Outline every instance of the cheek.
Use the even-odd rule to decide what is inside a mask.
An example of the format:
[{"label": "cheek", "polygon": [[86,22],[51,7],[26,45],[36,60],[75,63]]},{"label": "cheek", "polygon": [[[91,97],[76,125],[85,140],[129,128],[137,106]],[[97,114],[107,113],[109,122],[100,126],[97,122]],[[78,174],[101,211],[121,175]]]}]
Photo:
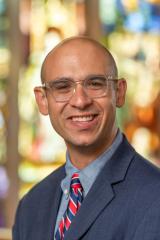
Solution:
[{"label": "cheek", "polygon": [[53,127],[57,132],[59,132],[63,126],[63,112],[65,105],[64,103],[58,103],[52,100],[53,101],[49,101],[48,108],[50,120]]},{"label": "cheek", "polygon": [[112,96],[108,96],[104,99],[101,99],[104,101],[99,102],[99,105],[102,110],[104,113],[105,114],[109,115],[111,113],[115,113],[116,109],[116,99],[115,94],[110,95]]},{"label": "cheek", "polygon": [[103,109],[103,120],[102,120],[104,125],[109,126],[114,125],[116,116],[116,101],[114,97],[113,99],[109,99],[104,105],[103,103],[103,108],[101,104],[101,108]]}]

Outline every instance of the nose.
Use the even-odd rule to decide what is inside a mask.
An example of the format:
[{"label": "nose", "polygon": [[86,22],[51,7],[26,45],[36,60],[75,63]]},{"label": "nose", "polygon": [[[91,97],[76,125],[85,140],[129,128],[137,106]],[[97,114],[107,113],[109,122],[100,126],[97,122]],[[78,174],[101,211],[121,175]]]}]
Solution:
[{"label": "nose", "polygon": [[85,91],[85,90],[82,84],[77,84],[75,88],[72,96],[69,102],[71,106],[72,105],[74,107],[76,107],[80,109],[84,109],[90,105],[91,105],[93,100],[89,97]]}]

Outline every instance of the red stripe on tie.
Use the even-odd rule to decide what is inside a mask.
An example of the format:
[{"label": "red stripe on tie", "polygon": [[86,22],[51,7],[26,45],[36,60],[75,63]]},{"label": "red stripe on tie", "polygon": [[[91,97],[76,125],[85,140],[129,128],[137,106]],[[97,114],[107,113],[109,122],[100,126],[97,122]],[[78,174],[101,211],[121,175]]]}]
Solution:
[{"label": "red stripe on tie", "polygon": [[68,215],[65,220],[66,231],[67,230],[68,230],[71,223],[70,218],[69,220]]},{"label": "red stripe on tie", "polygon": [[74,202],[73,199],[70,199],[69,206],[69,208],[73,214],[74,216],[76,214],[77,210],[77,206]]},{"label": "red stripe on tie", "polygon": [[62,239],[63,239],[63,235],[64,223],[64,219],[63,217],[59,225],[59,230],[61,238]]}]

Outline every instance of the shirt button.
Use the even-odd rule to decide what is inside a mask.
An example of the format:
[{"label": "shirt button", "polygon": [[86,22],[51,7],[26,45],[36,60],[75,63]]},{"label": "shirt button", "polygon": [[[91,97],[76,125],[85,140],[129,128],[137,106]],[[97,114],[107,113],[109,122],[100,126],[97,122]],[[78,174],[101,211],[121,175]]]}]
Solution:
[{"label": "shirt button", "polygon": [[68,195],[68,190],[66,188],[64,191],[65,196],[66,195]]}]

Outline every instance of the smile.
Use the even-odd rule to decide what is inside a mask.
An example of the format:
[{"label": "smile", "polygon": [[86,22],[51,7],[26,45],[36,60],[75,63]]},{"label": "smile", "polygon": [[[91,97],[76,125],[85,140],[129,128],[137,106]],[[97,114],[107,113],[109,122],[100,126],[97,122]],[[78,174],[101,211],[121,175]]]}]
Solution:
[{"label": "smile", "polygon": [[72,119],[73,122],[87,122],[92,121],[95,117],[95,115],[88,115],[84,116],[73,116]]}]

